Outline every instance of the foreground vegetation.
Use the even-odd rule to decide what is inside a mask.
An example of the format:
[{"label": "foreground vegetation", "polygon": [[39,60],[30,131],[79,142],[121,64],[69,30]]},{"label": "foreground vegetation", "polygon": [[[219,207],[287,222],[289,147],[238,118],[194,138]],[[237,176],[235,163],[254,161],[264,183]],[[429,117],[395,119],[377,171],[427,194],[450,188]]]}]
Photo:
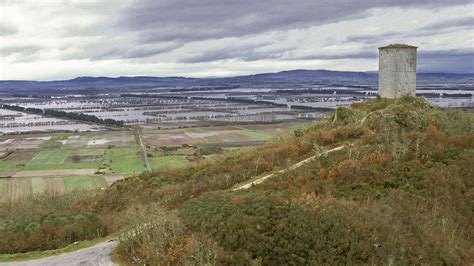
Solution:
[{"label": "foreground vegetation", "polygon": [[[312,127],[295,131],[293,136],[288,136],[261,146],[219,156],[186,168],[161,170],[116,183],[111,188],[93,195],[42,196],[33,200],[3,205],[0,220],[0,253],[10,253],[59,248],[79,240],[91,239],[115,233],[120,235],[119,256],[124,262],[142,264],[262,264],[266,265],[285,264],[472,264],[474,259],[473,243],[474,157],[474,113],[458,110],[433,108],[422,98],[407,97],[399,100],[376,99],[336,110],[330,118],[315,123]],[[283,173],[260,185],[244,191],[233,192],[228,188],[254,177],[285,168],[303,159],[340,145],[348,145],[346,149],[323,156],[297,169]]]}]

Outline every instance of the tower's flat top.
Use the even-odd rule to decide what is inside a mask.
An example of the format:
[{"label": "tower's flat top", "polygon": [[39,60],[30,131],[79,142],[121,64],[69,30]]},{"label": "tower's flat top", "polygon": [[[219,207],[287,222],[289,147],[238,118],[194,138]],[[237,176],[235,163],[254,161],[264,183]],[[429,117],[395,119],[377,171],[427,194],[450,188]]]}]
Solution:
[{"label": "tower's flat top", "polygon": [[404,44],[391,44],[386,46],[380,47],[377,49],[381,49],[398,48],[414,48],[414,49],[418,48],[418,47],[410,45]]}]

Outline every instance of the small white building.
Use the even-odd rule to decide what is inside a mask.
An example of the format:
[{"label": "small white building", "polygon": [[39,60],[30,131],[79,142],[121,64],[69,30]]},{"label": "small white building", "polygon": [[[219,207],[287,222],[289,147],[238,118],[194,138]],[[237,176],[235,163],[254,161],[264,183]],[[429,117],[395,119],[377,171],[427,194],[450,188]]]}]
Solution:
[{"label": "small white building", "polygon": [[416,96],[416,68],[417,48],[418,47],[404,44],[392,44],[384,47],[379,47],[379,95],[384,98],[399,98],[406,95]]}]

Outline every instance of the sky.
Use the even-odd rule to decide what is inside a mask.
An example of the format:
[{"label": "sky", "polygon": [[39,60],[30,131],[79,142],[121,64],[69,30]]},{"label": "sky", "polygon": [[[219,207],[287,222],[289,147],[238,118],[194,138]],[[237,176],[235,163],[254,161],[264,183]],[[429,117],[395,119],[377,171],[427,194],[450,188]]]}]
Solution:
[{"label": "sky", "polygon": [[229,76],[297,69],[322,69],[356,71],[376,71],[378,66],[378,47],[394,43],[403,43],[418,46],[418,72],[474,73],[474,0],[359,0],[355,1],[339,0],[153,0],[0,0],[0,79],[52,80],[73,78],[79,76],[167,76],[212,77]]}]

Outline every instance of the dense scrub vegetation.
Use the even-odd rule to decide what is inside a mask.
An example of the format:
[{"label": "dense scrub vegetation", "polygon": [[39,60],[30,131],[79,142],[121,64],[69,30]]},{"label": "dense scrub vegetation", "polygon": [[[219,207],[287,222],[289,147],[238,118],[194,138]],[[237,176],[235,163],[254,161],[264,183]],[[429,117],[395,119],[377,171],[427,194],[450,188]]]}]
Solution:
[{"label": "dense scrub vegetation", "polygon": [[[33,208],[26,203],[2,208],[8,212],[14,209],[18,213],[30,212],[29,215],[2,215],[0,227],[0,251],[9,253],[60,247],[79,239],[85,239],[120,232],[119,255],[125,262],[143,264],[262,264],[266,265],[299,264],[472,264],[474,259],[472,246],[474,227],[474,113],[460,110],[432,108],[423,98],[408,97],[398,100],[376,99],[353,105],[349,108],[338,108],[329,119],[314,123],[312,127],[295,131],[293,136],[287,136],[256,148],[251,148],[183,169],[146,173],[116,184],[106,191],[96,195],[67,201],[62,206]],[[262,184],[247,190],[232,192],[229,188],[252,177],[282,169],[312,155],[340,145],[348,145],[345,149],[319,157],[300,168],[280,174]],[[65,229],[56,234],[50,226],[52,214],[62,218],[54,225]]]},{"label": "dense scrub vegetation", "polygon": [[107,233],[106,226],[99,218],[96,212],[83,208],[76,208],[73,204],[82,198],[94,196],[83,192],[77,192],[64,195],[47,194],[43,196],[33,197],[10,203],[3,203],[0,207],[0,227],[1,233],[0,241],[1,253],[25,252],[35,250],[41,250],[54,249],[84,239],[91,239],[103,236]]}]

